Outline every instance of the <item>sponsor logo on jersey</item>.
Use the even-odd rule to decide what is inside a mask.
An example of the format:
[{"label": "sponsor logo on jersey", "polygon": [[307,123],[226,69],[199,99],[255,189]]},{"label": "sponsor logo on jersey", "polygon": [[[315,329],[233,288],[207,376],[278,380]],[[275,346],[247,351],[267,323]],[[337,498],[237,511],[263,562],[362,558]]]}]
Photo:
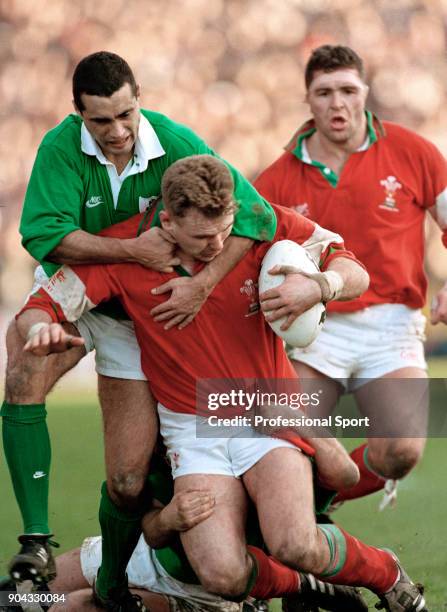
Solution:
[{"label": "sponsor logo on jersey", "polygon": [[246,279],[242,287],[240,287],[240,293],[246,296],[248,303],[248,312],[243,316],[247,317],[251,316],[257,313],[260,309],[259,299],[258,294],[258,284],[252,279]]},{"label": "sponsor logo on jersey", "polygon": [[103,200],[102,196],[92,196],[85,202],[85,206],[88,208],[94,208],[104,203]]},{"label": "sponsor logo on jersey", "polygon": [[310,212],[309,210],[309,206],[307,202],[304,202],[306,203],[296,205],[293,207],[292,208],[298,213],[304,216],[308,217]]},{"label": "sponsor logo on jersey", "polygon": [[46,473],[43,471],[36,471],[33,475],[33,479],[38,479],[46,476]]},{"label": "sponsor logo on jersey", "polygon": [[399,212],[399,208],[397,206],[395,197],[398,190],[402,188],[402,186],[397,180],[395,176],[389,176],[385,179],[380,181],[380,184],[384,187],[386,196],[385,201],[380,204],[379,207],[388,210],[395,212]]}]

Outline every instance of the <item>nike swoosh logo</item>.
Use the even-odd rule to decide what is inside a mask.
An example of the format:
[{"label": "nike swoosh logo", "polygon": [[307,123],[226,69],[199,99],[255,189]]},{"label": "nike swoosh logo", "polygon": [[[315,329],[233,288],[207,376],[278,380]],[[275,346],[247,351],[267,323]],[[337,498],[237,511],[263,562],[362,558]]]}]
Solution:
[{"label": "nike swoosh logo", "polygon": [[42,471],[36,471],[33,475],[33,479],[36,479],[41,478],[46,476],[46,474]]},{"label": "nike swoosh logo", "polygon": [[94,196],[85,202],[85,206],[88,208],[94,208],[100,205],[101,204],[103,204],[103,201],[101,196]]}]

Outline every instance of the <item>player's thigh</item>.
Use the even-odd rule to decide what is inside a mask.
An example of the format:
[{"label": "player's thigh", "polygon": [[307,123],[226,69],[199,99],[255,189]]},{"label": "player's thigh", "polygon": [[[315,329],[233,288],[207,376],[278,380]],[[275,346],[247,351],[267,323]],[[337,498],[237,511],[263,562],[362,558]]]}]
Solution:
[{"label": "player's thigh", "polygon": [[[231,476],[203,474],[192,474],[178,477],[175,481],[175,492],[191,489],[207,489],[215,498],[215,507],[212,515],[204,521],[191,529],[181,534],[181,540],[189,561],[205,589],[214,592],[221,592],[221,586],[226,587],[232,582],[236,583],[245,582],[250,565],[247,554],[245,540],[245,523],[247,508],[247,496],[241,480]],[[241,586],[242,591],[245,585]]]},{"label": "player's thigh", "polygon": [[243,476],[244,484],[257,509],[261,531],[267,546],[271,553],[281,559],[285,556],[290,559],[296,552],[315,549],[316,530],[314,514],[314,506],[312,468],[309,458],[298,450],[287,448],[279,448],[269,452],[249,470]]},{"label": "player's thigh", "polygon": [[[6,400],[11,403],[22,404],[44,403],[48,392],[64,373],[74,367],[85,354],[84,347],[77,347],[60,354],[43,357],[38,357],[30,353],[23,351],[24,341],[19,332],[15,320],[9,325],[6,337],[6,342],[8,359],[6,372],[5,393]],[[76,329],[71,327],[72,333],[78,335]]]},{"label": "player's thigh", "polygon": [[119,468],[122,472],[140,466],[145,473],[158,431],[158,423],[155,400],[146,381],[138,380],[127,380],[99,375],[98,380],[99,397],[103,416],[106,463],[107,473],[111,474]]},{"label": "player's thigh", "polygon": [[427,374],[425,370],[415,367],[406,367],[392,371],[381,377],[371,380],[356,390],[355,395],[358,407],[362,414],[369,417],[371,437],[396,438],[403,437],[425,438],[428,420],[429,392]]},{"label": "player's thigh", "polygon": [[294,359],[291,362],[299,378],[299,383],[301,391],[310,395],[317,394],[319,400],[317,405],[308,407],[306,411],[309,415],[317,417],[323,417],[331,414],[343,390],[341,384],[308,365]]}]

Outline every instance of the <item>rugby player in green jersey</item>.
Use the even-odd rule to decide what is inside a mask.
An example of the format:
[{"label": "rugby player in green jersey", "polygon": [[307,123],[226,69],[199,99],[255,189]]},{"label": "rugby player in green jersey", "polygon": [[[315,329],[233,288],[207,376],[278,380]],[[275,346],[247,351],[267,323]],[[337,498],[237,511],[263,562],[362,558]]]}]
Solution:
[{"label": "rugby player in green jersey", "polygon": [[[76,114],[71,114],[45,136],[39,148],[27,190],[20,228],[24,246],[41,265],[36,270],[36,286],[44,283],[60,264],[121,262],[132,261],[167,272],[177,261],[173,256],[173,247],[164,231],[155,228],[130,241],[100,237],[93,234],[151,206],[160,194],[160,183],[164,172],[175,160],[193,154],[214,153],[195,133],[162,115],[139,107],[139,89],[129,65],[114,53],[98,52],[84,58],[74,70],[73,95]],[[129,556],[138,538],[141,516],[140,503],[145,494],[145,479],[157,429],[153,398],[140,366],[140,355],[131,323],[117,304],[109,304],[70,325],[71,334],[84,337],[85,345],[64,354],[43,359],[22,353],[23,342],[13,322],[7,332],[8,363],[5,398],[2,408],[4,448],[24,526],[20,552],[12,559],[9,569],[11,576],[18,581],[28,578],[38,581],[51,579],[54,575],[48,519],[48,496],[50,461],[50,443],[46,422],[45,398],[57,380],[89,351],[95,349],[100,403],[103,412],[107,487],[100,510],[103,539],[103,562],[96,586],[98,596],[107,602],[108,587],[120,588],[124,598],[126,591],[122,578]],[[153,315],[168,326],[189,324],[215,285],[235,264],[255,240],[271,239],[275,230],[276,218],[268,204],[234,168],[230,167],[239,208],[232,237],[222,254],[193,279],[176,279],[159,288],[159,292],[172,292],[171,298],[154,310]]]}]

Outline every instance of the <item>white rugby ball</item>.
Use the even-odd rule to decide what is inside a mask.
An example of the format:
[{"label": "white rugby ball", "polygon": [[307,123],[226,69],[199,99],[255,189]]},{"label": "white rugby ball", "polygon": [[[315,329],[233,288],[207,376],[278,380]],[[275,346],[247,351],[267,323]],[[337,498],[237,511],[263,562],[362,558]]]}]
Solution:
[{"label": "white rugby ball", "polygon": [[[272,275],[267,272],[277,265],[290,265],[308,273],[320,272],[318,267],[302,246],[290,240],[283,240],[275,243],[267,252],[262,263],[258,284],[260,294],[281,284],[285,280],[285,275]],[[268,322],[275,333],[293,347],[306,347],[316,339],[325,319],[325,306],[321,303],[317,303],[297,318],[287,330],[283,332],[280,328],[286,317],[273,322]]]}]

